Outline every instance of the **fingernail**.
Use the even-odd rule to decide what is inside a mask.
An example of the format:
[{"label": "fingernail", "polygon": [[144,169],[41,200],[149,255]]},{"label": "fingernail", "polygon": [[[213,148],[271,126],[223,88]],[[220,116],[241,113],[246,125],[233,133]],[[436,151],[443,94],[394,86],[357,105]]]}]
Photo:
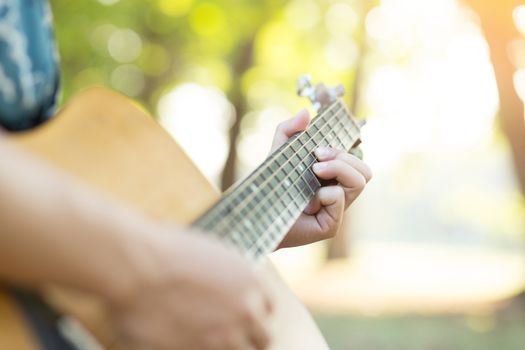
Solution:
[{"label": "fingernail", "polygon": [[332,150],[330,148],[324,147],[319,147],[321,148],[317,148],[314,152],[317,157],[317,158],[322,159],[326,158],[331,155]]},{"label": "fingernail", "polygon": [[313,167],[313,171],[317,173],[317,172],[321,171],[327,167],[327,163],[326,163],[320,162],[322,163],[317,163],[313,164],[312,169]]}]

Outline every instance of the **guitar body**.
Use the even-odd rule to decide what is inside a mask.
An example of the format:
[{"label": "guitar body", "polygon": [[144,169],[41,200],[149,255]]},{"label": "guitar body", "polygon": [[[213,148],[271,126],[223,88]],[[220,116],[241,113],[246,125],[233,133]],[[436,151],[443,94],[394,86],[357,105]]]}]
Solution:
[{"label": "guitar body", "polygon": [[[103,89],[91,89],[80,95],[67,106],[50,122],[35,130],[12,136],[19,145],[37,157],[62,170],[81,182],[132,207],[157,220],[187,226],[220,198],[220,194],[198,170],[187,156],[168,134],[148,115],[121,95]],[[276,310],[273,320],[273,338],[272,349],[326,349],[327,345],[311,317],[281,281],[269,263],[263,263],[261,270],[276,300]],[[89,296],[51,286],[42,292],[46,299],[55,309],[80,321],[105,348],[118,349],[118,345],[111,345],[115,337],[103,304]],[[0,291],[0,349],[35,350],[41,347],[34,333],[9,295]]]}]

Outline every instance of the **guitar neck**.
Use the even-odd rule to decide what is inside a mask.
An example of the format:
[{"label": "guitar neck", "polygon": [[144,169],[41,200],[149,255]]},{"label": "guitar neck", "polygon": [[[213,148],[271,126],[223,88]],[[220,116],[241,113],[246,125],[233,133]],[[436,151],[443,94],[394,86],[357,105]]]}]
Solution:
[{"label": "guitar neck", "polygon": [[251,260],[257,261],[274,250],[301,214],[321,184],[312,171],[312,166],[316,161],[314,149],[324,146],[347,150],[359,142],[360,130],[342,101],[336,100],[319,113],[307,130],[296,135],[269,156],[259,167],[240,183],[227,191],[219,202],[211,208],[192,225],[196,228],[214,234],[239,250]]}]

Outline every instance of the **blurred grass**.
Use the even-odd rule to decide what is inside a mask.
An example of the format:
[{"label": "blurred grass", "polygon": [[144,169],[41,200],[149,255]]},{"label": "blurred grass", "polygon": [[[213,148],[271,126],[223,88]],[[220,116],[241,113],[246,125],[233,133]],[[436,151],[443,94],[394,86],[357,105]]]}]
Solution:
[{"label": "blurred grass", "polygon": [[465,315],[402,315],[373,317],[351,314],[341,315],[319,314],[313,315],[326,338],[332,350],[347,350],[351,349],[370,350],[448,350],[466,349],[487,350],[520,350],[525,348],[525,308],[510,306],[503,311],[495,314]]}]

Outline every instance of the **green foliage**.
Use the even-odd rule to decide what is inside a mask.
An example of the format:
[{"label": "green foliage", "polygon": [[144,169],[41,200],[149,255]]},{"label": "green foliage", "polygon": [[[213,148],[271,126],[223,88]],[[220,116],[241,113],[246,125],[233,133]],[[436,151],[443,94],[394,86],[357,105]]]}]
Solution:
[{"label": "green foliage", "polygon": [[[251,109],[258,109],[272,103],[284,104],[291,108],[297,108],[297,99],[293,98],[294,81],[298,74],[307,72],[329,83],[344,82],[348,89],[352,84],[355,71],[352,60],[357,53],[363,11],[360,3],[355,1],[299,1],[269,0],[253,1],[231,0],[119,0],[51,0],[62,62],[63,78],[63,100],[67,101],[77,91],[91,85],[102,85],[111,87],[135,98],[153,113],[158,99],[166,90],[179,83],[189,81],[215,86],[230,94],[234,83],[242,84],[241,92]],[[253,58],[246,67],[241,65],[245,48],[252,49]],[[350,18],[337,15],[338,9],[346,11]]]}]

